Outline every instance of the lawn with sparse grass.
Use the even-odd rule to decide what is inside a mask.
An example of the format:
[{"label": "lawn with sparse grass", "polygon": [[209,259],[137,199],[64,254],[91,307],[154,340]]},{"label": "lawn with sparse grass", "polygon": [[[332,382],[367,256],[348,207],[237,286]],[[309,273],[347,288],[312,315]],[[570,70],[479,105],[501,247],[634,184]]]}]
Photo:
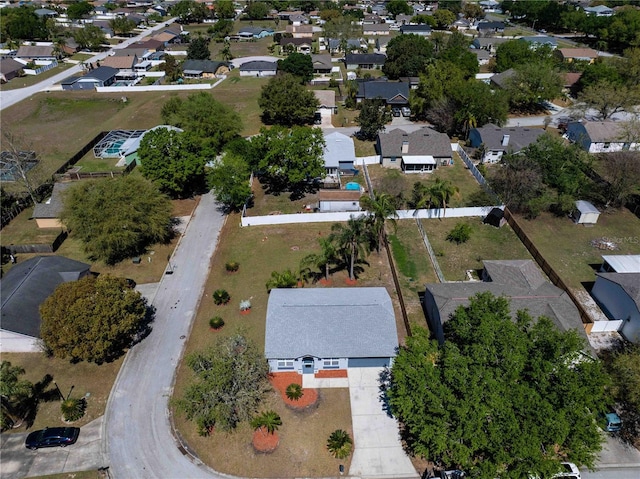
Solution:
[{"label": "lawn with sparse grass", "polygon": [[[423,219],[421,221],[434,251],[439,265],[447,281],[460,281],[467,280],[466,270],[478,270],[483,267],[482,260],[532,259],[525,247],[513,231],[508,225],[498,228],[483,224],[481,217],[461,218]],[[446,240],[448,233],[459,223],[466,224],[471,227],[471,237],[466,243],[458,244]]]},{"label": "lawn with sparse grass", "polygon": [[[45,427],[62,426],[67,425],[63,422],[60,407],[61,403],[54,382],[58,385],[61,394],[66,398],[69,394],[75,398],[86,398],[87,406],[85,415],[72,425],[80,427],[103,415],[108,397],[124,357],[112,362],[99,365],[85,362],[71,363],[68,359],[46,358],[43,353],[2,353],[2,360],[11,362],[15,366],[23,367],[26,374],[20,377],[30,381],[34,384],[41,383],[51,400],[39,400],[37,412],[34,423],[28,430],[37,430]],[[25,432],[25,426],[12,430],[12,432]],[[46,375],[53,377],[48,380]]]},{"label": "lawn with sparse grass", "polygon": [[34,85],[66,70],[76,65],[69,63],[63,63],[61,62],[55,67],[37,75],[25,75],[21,77],[17,77],[12,79],[7,83],[1,85],[0,90],[4,91],[22,88]]},{"label": "lawn with sparse grass", "polygon": [[[532,220],[527,220],[519,216],[515,217],[519,224],[544,257],[570,288],[582,291],[584,284],[595,281],[594,268],[598,268],[602,263],[601,255],[640,254],[640,219],[623,207],[617,210],[610,209],[600,215],[595,226],[585,226],[576,224],[567,217],[557,217],[547,212]],[[591,245],[591,241],[605,237],[617,245],[617,250],[601,250]]]},{"label": "lawn with sparse grass", "polygon": [[[240,228],[240,216],[235,214],[228,218],[222,230],[219,245],[212,261],[211,270],[186,349],[186,354],[205,348],[210,345],[219,337],[241,332],[257,344],[261,350],[264,346],[266,312],[268,295],[265,284],[273,271],[297,270],[300,260],[306,255],[319,252],[318,239],[330,233],[331,224],[303,224]],[[351,431],[351,419],[348,392],[345,388],[320,390],[319,408],[299,416],[286,408],[276,393],[268,394],[263,404],[265,409],[273,409],[282,417],[283,425],[279,430],[280,444],[274,454],[262,455],[254,453],[251,444],[251,429],[245,424],[232,433],[214,431],[210,437],[198,437],[195,424],[187,421],[178,412],[175,416],[177,427],[181,435],[204,462],[221,472],[248,477],[326,477],[335,475],[339,463],[326,452],[326,441],[330,432],[338,428]],[[363,272],[359,275],[358,286],[384,286],[388,288],[395,307],[399,335],[401,340],[405,337],[396,297],[392,292],[392,281],[384,251],[379,254],[374,252],[369,255]],[[178,371],[174,397],[180,397],[192,376],[182,361]],[[231,300],[226,306],[215,306],[211,294],[220,287],[230,292]],[[346,273],[342,271],[332,274],[330,287],[346,287]],[[211,330],[207,321],[215,315],[221,316],[226,323],[220,331]],[[240,315],[239,302],[248,298],[252,304],[249,315]],[[236,273],[227,273],[224,263],[235,260],[240,266]],[[312,283],[304,287],[322,287]]]},{"label": "lawn with sparse grass", "polygon": [[260,216],[278,214],[287,214],[300,213],[306,211],[313,211],[313,209],[307,210],[306,205],[317,205],[319,200],[319,193],[307,193],[303,198],[292,200],[289,192],[284,192],[277,194],[269,193],[258,179],[254,179],[252,190],[254,195],[253,200],[253,205],[247,209],[247,216]]},{"label": "lawn with sparse grass", "polygon": [[454,207],[473,206],[477,205],[477,199],[484,196],[482,189],[456,153],[454,153],[454,165],[446,166],[440,166],[432,173],[416,173],[406,174],[398,169],[381,167],[381,165],[367,165],[368,170],[374,189],[379,192],[386,192],[395,196],[401,192],[405,200],[410,198],[412,189],[415,182],[422,182],[428,185],[434,182],[436,178],[450,181],[459,190],[450,200],[448,207]]}]

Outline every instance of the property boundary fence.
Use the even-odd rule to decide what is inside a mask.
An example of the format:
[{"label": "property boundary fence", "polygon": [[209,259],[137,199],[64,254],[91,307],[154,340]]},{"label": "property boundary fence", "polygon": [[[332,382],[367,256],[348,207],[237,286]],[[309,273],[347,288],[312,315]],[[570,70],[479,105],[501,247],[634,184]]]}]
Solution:
[{"label": "property boundary fence", "polygon": [[453,151],[456,151],[472,174],[487,194],[488,194],[498,203],[500,203],[500,200],[497,194],[491,189],[483,175],[480,172],[469,157],[466,152],[460,144],[456,144],[457,148]]},{"label": "property boundary fence", "polygon": [[577,308],[587,333],[591,332],[594,321],[587,311],[582,305],[577,297],[543,256],[521,227],[509,209],[505,207],[504,216],[508,223],[514,231],[539,266],[555,286],[565,291]]},{"label": "property boundary fence", "polygon": [[429,241],[423,226],[419,218],[415,218],[416,223],[419,231],[421,235],[431,261],[439,281],[442,283],[447,282],[438,263],[435,254]]},{"label": "property boundary fence", "polygon": [[15,245],[10,245],[4,246],[11,254],[46,253],[51,253],[55,252],[67,237],[68,233],[66,231],[62,231],[54,240],[51,244],[37,244]]}]

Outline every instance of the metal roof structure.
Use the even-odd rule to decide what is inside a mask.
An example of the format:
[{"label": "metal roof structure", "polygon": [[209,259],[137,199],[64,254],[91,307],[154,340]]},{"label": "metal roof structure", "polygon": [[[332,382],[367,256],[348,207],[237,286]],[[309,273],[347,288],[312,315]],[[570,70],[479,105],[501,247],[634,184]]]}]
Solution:
[{"label": "metal roof structure", "polygon": [[640,255],[603,255],[602,259],[609,267],[605,267],[605,271],[611,271],[619,273],[640,273]]},{"label": "metal roof structure", "polygon": [[93,150],[95,158],[119,158],[128,150],[131,143],[136,139],[142,136],[148,130],[112,130],[101,140],[94,146]]}]

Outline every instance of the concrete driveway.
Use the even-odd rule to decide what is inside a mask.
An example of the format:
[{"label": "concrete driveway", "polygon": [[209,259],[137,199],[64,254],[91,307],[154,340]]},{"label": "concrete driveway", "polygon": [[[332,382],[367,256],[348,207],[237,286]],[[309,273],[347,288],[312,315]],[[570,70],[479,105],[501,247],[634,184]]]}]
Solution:
[{"label": "concrete driveway", "polygon": [[382,368],[349,368],[348,373],[351,410],[354,441],[354,452],[348,475],[363,478],[420,478],[402,447],[399,436],[398,425],[395,419],[387,414],[380,399],[379,378]]},{"label": "concrete driveway", "polygon": [[44,476],[49,474],[68,473],[81,471],[96,470],[105,466],[105,459],[102,453],[101,436],[103,416],[82,427],[78,440],[75,444],[65,448],[54,447],[32,451],[25,448],[24,443],[27,435],[33,431],[17,434],[2,434],[1,439],[2,461],[1,459],[0,479],[20,479],[26,477]]}]

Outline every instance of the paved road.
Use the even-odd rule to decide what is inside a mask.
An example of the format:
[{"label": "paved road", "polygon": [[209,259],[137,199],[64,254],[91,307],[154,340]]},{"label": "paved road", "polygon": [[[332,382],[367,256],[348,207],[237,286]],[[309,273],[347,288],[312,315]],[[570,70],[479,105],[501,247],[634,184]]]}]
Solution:
[{"label": "paved road", "polygon": [[168,415],[168,400],[171,395],[175,371],[189,333],[209,270],[210,259],[214,252],[225,217],[218,210],[214,198],[208,194],[203,196],[171,260],[174,273],[163,277],[153,303],[157,311],[152,333],[129,352],[113,387],[108,403],[105,418],[106,453],[109,457],[111,471],[115,479],[184,478],[214,478],[219,476],[204,465],[191,462],[180,451],[171,433]]},{"label": "paved road", "polygon": [[[47,90],[48,88],[70,76],[82,72],[81,63],[31,86],[19,89],[12,90],[0,91],[0,110],[7,108],[41,91]],[[125,40],[108,51],[99,53],[87,60],[86,63],[94,63],[105,58],[111,51],[128,47],[132,43],[139,41],[145,37],[165,28],[176,19],[172,19],[157,25],[152,28],[148,29],[136,36]]]}]

